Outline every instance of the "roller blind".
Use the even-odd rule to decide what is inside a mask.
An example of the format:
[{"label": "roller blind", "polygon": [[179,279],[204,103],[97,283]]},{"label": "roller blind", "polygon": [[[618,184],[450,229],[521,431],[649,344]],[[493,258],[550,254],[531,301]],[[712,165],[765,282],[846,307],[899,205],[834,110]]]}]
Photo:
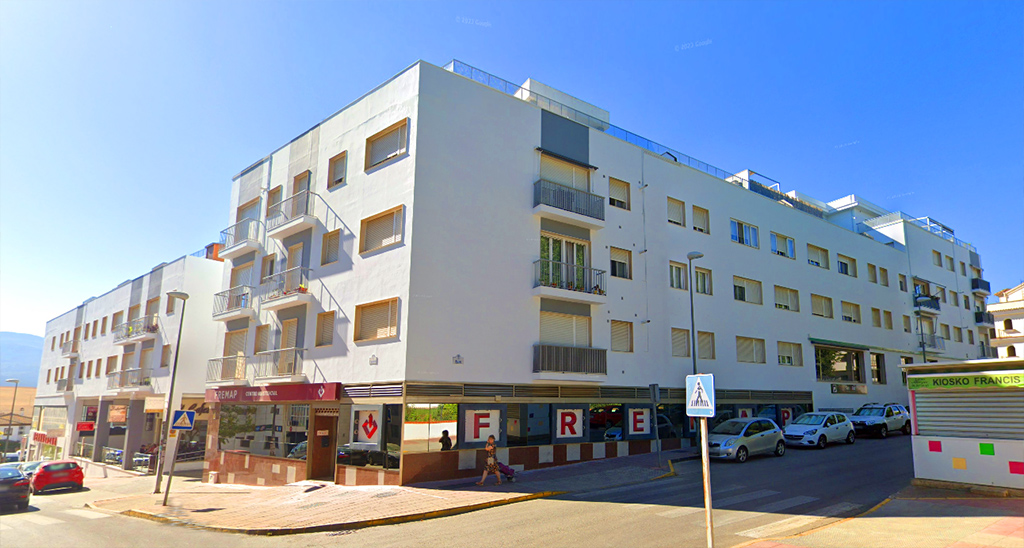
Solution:
[{"label": "roller blind", "polygon": [[249,263],[242,267],[236,268],[231,270],[230,287],[233,288],[242,285],[250,285],[253,263]]},{"label": "roller blind", "polygon": [[316,346],[327,346],[333,344],[333,340],[335,317],[335,311],[323,313],[317,315],[317,335]]},{"label": "roller blind", "polygon": [[881,327],[881,310],[873,308],[871,310],[872,319],[872,323],[873,327]]},{"label": "roller blind", "polygon": [[540,343],[563,346],[575,346],[575,339],[576,333],[574,317],[570,315],[553,313],[541,312],[540,317]]},{"label": "roller blind", "polygon": [[244,355],[244,351],[245,341],[247,333],[247,329],[227,332],[225,335],[224,356],[229,356]]},{"label": "roller blind", "polygon": [[757,304],[762,304],[763,300],[761,283],[757,281],[734,276],[734,284],[735,286],[744,288],[744,301]]},{"label": "roller blind", "polygon": [[697,340],[698,346],[698,358],[703,359],[715,359],[714,334],[710,332],[698,332]]},{"label": "roller blind", "polygon": [[842,312],[844,319],[849,318],[855,322],[860,322],[860,313],[859,306],[855,304],[846,302],[842,302]]},{"label": "roller blind", "polygon": [[1019,440],[1024,440],[1024,389],[972,390],[962,391],[919,390],[914,392],[918,431],[921,436],[941,436]]},{"label": "roller blind", "polygon": [[399,242],[401,239],[401,209],[369,221],[365,223],[363,238],[362,252],[370,251]]},{"label": "roller blind", "polygon": [[827,250],[810,244],[808,244],[808,263],[825,268],[829,267]]},{"label": "roller blind", "polygon": [[610,179],[609,186],[609,195],[612,200],[616,200],[625,204],[625,209],[629,209],[629,187],[628,183],[614,179]]},{"label": "roller blind", "polygon": [[737,348],[737,359],[739,362],[752,363],[765,363],[765,340],[736,336]]},{"label": "roller blind", "polygon": [[329,188],[340,184],[344,183],[347,166],[347,154],[343,154],[331,160],[330,173],[330,177]]},{"label": "roller blind", "polygon": [[340,236],[340,229],[323,235],[322,256],[322,265],[330,264],[339,260]]},{"label": "roller blind", "polygon": [[775,286],[775,300],[777,308],[794,311],[799,311],[799,296],[798,291],[780,286]]},{"label": "roller blind", "polygon": [[397,300],[392,300],[360,308],[360,323],[357,340],[370,340],[395,336],[397,332]]},{"label": "roller blind", "polygon": [[626,263],[628,266],[630,253],[628,251],[616,248],[610,248],[610,256],[612,261]]},{"label": "roller blind", "polygon": [[668,198],[668,222],[685,227],[685,204],[681,201],[670,198]]},{"label": "roller blind", "polygon": [[671,332],[672,348],[672,355],[675,357],[690,357],[690,335],[689,330],[684,329],[672,328]]},{"label": "roller blind", "polygon": [[542,154],[541,159],[541,179],[542,179],[580,190],[589,191],[589,170],[573,164],[556,159]]},{"label": "roller blind", "polygon": [[693,225],[696,230],[707,233],[709,232],[709,215],[707,210],[705,209],[694,206],[693,211]]},{"label": "roller blind", "polygon": [[832,304],[831,299],[817,295],[812,295],[812,314],[832,318]]},{"label": "roller blind", "polygon": [[403,125],[375,138],[370,144],[369,167],[374,166],[390,158],[398,155],[404,152],[406,147],[406,136],[407,126]]},{"label": "roller blind", "polygon": [[611,320],[611,350],[623,352],[632,352],[632,323],[628,322]]},{"label": "roller blind", "polygon": [[256,329],[255,346],[254,350],[256,353],[267,351],[269,339],[269,325],[258,325]]},{"label": "roller blind", "polygon": [[802,348],[800,344],[780,341],[776,344],[778,345],[779,365],[787,365],[802,366]]}]

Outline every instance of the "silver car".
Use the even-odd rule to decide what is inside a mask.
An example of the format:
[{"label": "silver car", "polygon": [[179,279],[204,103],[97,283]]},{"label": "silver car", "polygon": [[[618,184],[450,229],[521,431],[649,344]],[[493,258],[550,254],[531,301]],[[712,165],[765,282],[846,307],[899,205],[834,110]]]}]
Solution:
[{"label": "silver car", "polygon": [[716,426],[708,436],[709,456],[716,458],[734,459],[739,463],[745,462],[750,455],[763,454],[773,454],[780,457],[785,454],[786,446],[781,430],[774,421],[764,418],[754,417],[730,419]]}]

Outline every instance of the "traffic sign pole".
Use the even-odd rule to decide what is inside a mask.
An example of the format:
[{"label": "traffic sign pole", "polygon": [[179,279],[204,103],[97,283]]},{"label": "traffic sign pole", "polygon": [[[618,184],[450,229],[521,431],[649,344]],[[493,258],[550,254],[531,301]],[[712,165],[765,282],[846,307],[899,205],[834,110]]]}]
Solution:
[{"label": "traffic sign pole", "polygon": [[714,544],[712,508],[712,498],[710,484],[709,456],[707,439],[708,435],[707,418],[701,416],[700,421],[702,464],[706,530],[707,544],[708,548],[713,548]]},{"label": "traffic sign pole", "polygon": [[687,417],[700,417],[700,437],[702,464],[703,488],[705,507],[705,519],[707,542],[708,548],[713,548],[714,544],[712,508],[712,498],[710,484],[710,479],[707,419],[715,416],[715,400],[714,379],[713,375],[707,374],[688,375],[686,379],[686,407]]}]

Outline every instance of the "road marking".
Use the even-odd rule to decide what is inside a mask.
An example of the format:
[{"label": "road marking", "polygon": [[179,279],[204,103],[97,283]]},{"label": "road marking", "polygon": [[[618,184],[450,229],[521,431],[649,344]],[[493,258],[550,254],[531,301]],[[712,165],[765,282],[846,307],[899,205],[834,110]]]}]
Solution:
[{"label": "road marking", "polygon": [[61,523],[65,522],[62,520],[45,516],[33,514],[23,514],[18,516],[18,519],[24,521],[38,525],[49,525]]},{"label": "road marking", "polygon": [[64,513],[72,515],[89,519],[97,519],[110,517],[110,515],[90,510],[78,509],[70,509],[62,511]]},{"label": "road marking", "polygon": [[714,523],[716,526],[729,524],[757,517],[761,514],[778,512],[787,509],[819,500],[818,498],[807,496],[797,496],[767,504],[747,512],[734,512],[729,515],[722,518],[715,517]]},{"label": "road marking", "polygon": [[[713,508],[720,508],[729,506],[778,494],[780,492],[769,490],[759,490],[754,492],[731,496],[716,501],[712,495]],[[684,507],[656,514],[662,517],[677,517],[687,515],[699,511],[703,511],[702,507],[695,508],[691,507]]]},{"label": "road marking", "polygon": [[778,535],[784,531],[809,525],[861,507],[860,505],[845,502],[813,511],[811,515],[796,516],[788,519],[778,521],[737,533],[739,535],[754,538],[764,538]]}]

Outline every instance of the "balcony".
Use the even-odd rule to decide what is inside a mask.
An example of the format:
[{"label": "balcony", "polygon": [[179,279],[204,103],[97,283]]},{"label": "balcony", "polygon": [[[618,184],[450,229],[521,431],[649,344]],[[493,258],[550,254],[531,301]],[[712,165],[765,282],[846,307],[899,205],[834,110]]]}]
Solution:
[{"label": "balcony", "polygon": [[271,311],[285,308],[296,305],[309,303],[313,301],[313,295],[309,293],[309,268],[295,267],[273,275],[266,277],[260,287],[260,301],[262,309]]},{"label": "balcony", "polygon": [[985,294],[986,295],[990,294],[990,283],[984,279],[978,278],[973,278],[971,281],[972,292],[977,293]]},{"label": "balcony", "polygon": [[210,359],[208,362],[206,382],[210,384],[225,385],[242,385],[246,384],[246,373],[247,357],[240,355],[235,356],[228,356]]},{"label": "balcony", "polygon": [[213,320],[218,321],[228,321],[243,318],[254,319],[256,315],[253,305],[254,293],[254,288],[250,286],[237,286],[235,287],[215,294],[214,299]]},{"label": "balcony", "polygon": [[277,239],[282,239],[316,225],[315,206],[317,202],[318,195],[308,191],[302,191],[268,208],[267,223],[267,236]]},{"label": "balcony", "polygon": [[256,381],[265,383],[274,382],[305,382],[305,375],[303,371],[303,362],[304,348],[289,348],[256,353],[254,360],[254,372]]},{"label": "balcony", "polygon": [[114,327],[113,332],[114,337],[113,341],[115,345],[123,345],[155,338],[159,331],[159,318],[156,314],[149,316],[145,316],[133,319]]},{"label": "balcony", "polygon": [[991,346],[983,345],[979,347],[979,359],[998,358],[998,352],[996,348]]},{"label": "balcony", "polygon": [[919,295],[915,295],[914,300],[914,304],[917,309],[917,312],[926,314],[937,315],[940,311],[940,304],[937,296]]},{"label": "balcony", "polygon": [[107,376],[107,390],[122,390],[136,391],[139,389],[149,389],[151,386],[151,381],[149,371],[139,368],[111,372]]},{"label": "balcony", "polygon": [[1015,329],[996,329],[996,337],[999,339],[1015,339],[1024,338],[1024,333],[1019,330]]},{"label": "balcony", "polygon": [[62,357],[77,358],[79,354],[80,348],[80,340],[72,340],[64,343],[61,347],[61,353]]},{"label": "balcony", "polygon": [[541,179],[534,184],[534,213],[540,217],[582,226],[591,229],[600,229],[605,226],[604,217],[605,198],[596,194]]},{"label": "balcony", "polygon": [[73,387],[73,383],[69,383],[68,377],[63,379],[58,379],[56,382],[56,388],[57,392],[63,392],[67,391],[69,386]]},{"label": "balcony", "polygon": [[994,326],[995,322],[993,314],[988,312],[974,312],[975,321],[976,325],[985,325]]},{"label": "balcony", "polygon": [[540,344],[534,346],[533,373],[551,372],[562,373],[596,374],[607,375],[607,350],[587,347],[572,347]]},{"label": "balcony", "polygon": [[583,266],[561,262],[541,259],[534,262],[534,295],[587,304],[606,304],[607,300],[605,289],[605,271]]},{"label": "balcony", "polygon": [[256,219],[244,219],[222,231],[221,232],[221,242],[223,246],[219,253],[219,257],[225,259],[232,259],[247,253],[261,249],[264,229],[262,223]]},{"label": "balcony", "polygon": [[935,334],[920,334],[920,344],[926,349],[945,351],[945,339]]},{"label": "balcony", "polygon": [[107,390],[118,390],[121,385],[121,371],[116,371],[107,374]]}]

